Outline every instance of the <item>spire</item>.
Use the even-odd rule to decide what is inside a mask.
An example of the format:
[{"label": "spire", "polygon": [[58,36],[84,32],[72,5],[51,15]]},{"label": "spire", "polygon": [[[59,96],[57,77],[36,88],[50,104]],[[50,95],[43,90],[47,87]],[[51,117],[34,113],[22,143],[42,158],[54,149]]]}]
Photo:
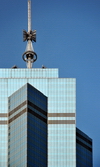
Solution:
[{"label": "spire", "polygon": [[28,32],[30,32],[31,28],[31,2],[32,1],[28,0]]},{"label": "spire", "polygon": [[32,45],[33,40],[35,43],[36,41],[36,30],[32,31],[31,28],[31,0],[28,0],[28,31],[27,33],[24,29],[23,32],[23,41],[27,41],[27,43],[26,50],[22,56],[23,60],[27,62],[27,68],[30,68],[28,69],[32,68],[32,63],[36,61],[37,59],[37,55],[34,51],[34,49]]}]

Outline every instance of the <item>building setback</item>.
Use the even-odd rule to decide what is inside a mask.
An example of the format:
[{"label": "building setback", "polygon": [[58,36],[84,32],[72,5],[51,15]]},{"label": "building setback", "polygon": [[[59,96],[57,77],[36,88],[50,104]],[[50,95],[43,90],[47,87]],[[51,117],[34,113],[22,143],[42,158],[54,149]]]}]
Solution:
[{"label": "building setback", "polygon": [[76,129],[76,161],[77,167],[92,167],[93,165],[93,156],[92,143],[92,139],[89,137],[87,135],[77,128]]}]

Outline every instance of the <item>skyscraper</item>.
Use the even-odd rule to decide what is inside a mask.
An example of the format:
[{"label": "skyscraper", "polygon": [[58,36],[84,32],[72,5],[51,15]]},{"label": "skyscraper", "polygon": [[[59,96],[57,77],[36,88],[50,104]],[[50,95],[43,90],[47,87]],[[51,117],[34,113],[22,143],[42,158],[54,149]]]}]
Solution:
[{"label": "skyscraper", "polygon": [[[0,133],[1,131],[0,140],[0,167],[13,167],[18,165],[22,167],[34,166],[43,167],[47,166],[50,167],[76,167],[76,117],[76,78],[59,78],[59,74],[58,69],[49,69],[45,68],[37,69],[32,68],[32,63],[36,61],[37,55],[34,51],[32,44],[32,41],[36,42],[36,30],[32,31],[31,28],[31,2],[32,1],[28,0],[28,32],[24,31],[23,36],[24,41],[27,41],[27,46],[25,51],[23,55],[23,59],[27,64],[27,68],[24,69],[20,68],[4,69],[0,69],[0,106],[1,104],[0,113]],[[35,147],[37,142],[39,147]],[[37,134],[38,130],[40,132]]]},{"label": "skyscraper", "polygon": [[[0,97],[1,110],[0,113],[1,118],[0,125],[0,129],[2,132],[2,134],[0,142],[1,147],[0,148],[1,163],[0,165],[3,167],[7,165],[8,157],[7,158],[8,150],[8,122],[9,124],[8,117],[8,97],[18,90],[23,86],[28,83],[32,85],[46,96],[48,97],[48,144],[47,142],[48,148],[48,167],[55,166],[72,166],[76,166],[76,125],[75,119],[76,97],[76,82],[74,78],[58,78],[58,69],[0,69],[0,92],[1,90]],[[14,106],[16,104],[16,100],[15,99],[15,103]],[[2,144],[3,141],[3,146]]]},{"label": "skyscraper", "polygon": [[[47,122],[47,126],[48,130],[46,135],[46,130],[44,135],[45,143],[47,138],[47,166],[50,167],[56,166],[59,167],[63,166],[64,167],[68,166],[69,167],[75,167],[80,160],[76,161],[76,153],[78,158],[78,154],[83,153],[86,148],[80,143],[84,142],[86,147],[87,144],[89,145],[87,141],[85,140],[86,136],[82,138],[83,134],[81,131],[77,130],[77,135],[76,134],[76,118],[75,114],[76,104],[76,80],[73,78],[58,78],[58,69],[0,69],[0,104],[1,105],[0,112],[0,133],[1,131],[0,140],[0,167],[7,167],[9,162],[10,167],[11,166],[9,158],[12,157],[12,150],[16,148],[16,142],[13,138],[18,134],[19,138],[23,129],[23,125],[28,125],[26,122],[27,116],[22,115],[23,119],[21,119],[21,116],[13,120],[12,116],[16,117],[19,111],[23,112],[24,108],[30,109],[30,104],[25,103],[25,104],[21,106],[21,104],[26,100],[26,98],[30,100],[28,95],[32,94],[32,91],[26,92],[25,91],[27,83],[29,83],[34,86],[35,92],[38,90],[44,94],[48,99],[46,102],[45,107],[47,104],[48,115]],[[29,118],[29,120],[33,119],[32,127],[31,132],[34,132],[34,125],[38,131],[37,125],[35,124],[32,114]],[[89,154],[90,152],[90,162],[92,162],[92,145],[90,145],[91,151],[88,149],[85,152]],[[47,115],[43,115],[42,110],[40,112],[45,121]],[[15,143],[15,148],[11,147],[13,145],[9,145],[14,141]],[[16,114],[13,113],[13,108],[17,108],[16,110]],[[84,159],[87,161],[88,157],[86,153]],[[17,106],[20,106],[22,107],[22,111],[20,111]],[[36,95],[32,96],[32,101]],[[41,108],[38,103],[37,104],[38,108]],[[37,118],[37,124],[39,124],[39,120]],[[28,139],[23,138],[26,142]],[[92,142],[88,137],[88,141]],[[21,149],[19,155],[22,154]],[[30,123],[28,128],[30,130]],[[22,148],[27,146],[25,144]],[[18,119],[18,124],[16,123]],[[76,141],[76,136],[78,137]],[[84,138],[84,141],[81,140]],[[34,156],[31,157],[34,159]],[[34,105],[33,101],[32,102]],[[40,127],[41,129],[41,124]]]},{"label": "skyscraper", "polygon": [[26,166],[42,166],[47,167],[47,97],[42,94],[41,92],[37,90],[29,84],[27,83],[17,91],[11,95],[8,99],[8,135],[8,166],[10,167],[17,166],[21,166],[25,167]]}]

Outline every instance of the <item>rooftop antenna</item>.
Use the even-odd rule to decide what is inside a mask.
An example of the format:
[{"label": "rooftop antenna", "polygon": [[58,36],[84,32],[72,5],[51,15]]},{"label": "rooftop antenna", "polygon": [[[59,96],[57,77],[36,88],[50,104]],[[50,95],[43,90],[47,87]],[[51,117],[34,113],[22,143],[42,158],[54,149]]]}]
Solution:
[{"label": "rooftop antenna", "polygon": [[32,42],[36,42],[36,30],[32,31],[31,28],[31,0],[28,0],[28,31],[27,33],[24,29],[23,32],[23,41],[27,41],[26,51],[24,52],[22,56],[23,60],[27,62],[27,68],[31,69],[32,67],[33,61],[34,63],[37,59],[37,55],[34,51],[32,44]]}]

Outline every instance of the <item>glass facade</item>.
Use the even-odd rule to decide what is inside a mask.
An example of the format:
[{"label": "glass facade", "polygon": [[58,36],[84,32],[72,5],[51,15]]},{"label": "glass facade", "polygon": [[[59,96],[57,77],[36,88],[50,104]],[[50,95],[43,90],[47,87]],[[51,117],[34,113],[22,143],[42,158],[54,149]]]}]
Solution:
[{"label": "glass facade", "polygon": [[47,99],[44,95],[29,84],[27,84],[21,88],[10,96],[8,99],[8,117],[9,115],[8,124],[8,129],[9,127],[8,134],[8,166],[11,167],[17,166],[24,167],[31,166],[35,167],[36,166],[47,167]]},{"label": "glass facade", "polygon": [[93,167],[93,159],[92,155],[93,157],[92,153],[93,155],[92,148],[92,139],[89,137],[84,133],[77,128],[76,129],[76,157],[77,167],[81,167],[79,166],[84,167],[84,166],[87,167]]},{"label": "glass facade", "polygon": [[[0,96],[1,112],[0,119],[4,118],[0,123],[0,130],[3,131],[4,137],[4,148],[0,147],[0,157],[2,157],[3,161],[0,160],[0,166],[3,167],[7,165],[7,161],[8,159],[7,155],[8,149],[8,141],[7,136],[8,124],[9,120],[5,121],[9,118],[6,116],[8,113],[8,97],[27,83],[29,83],[44,94],[44,95],[48,97],[48,137],[48,167],[76,167],[76,114],[75,116],[76,108],[76,80],[73,78],[58,78],[58,69],[0,69],[0,90],[2,93]],[[29,120],[34,119],[29,112],[28,117],[30,118]],[[37,123],[37,128],[41,127],[41,123]],[[31,128],[32,124],[33,126],[33,121],[32,120],[29,124]],[[0,140],[0,146],[2,146],[2,140]],[[30,128],[28,134],[32,137],[30,133]],[[36,122],[38,122],[38,118],[36,118]],[[45,133],[43,132],[42,136]],[[30,153],[27,154],[31,154],[31,151]],[[24,120],[24,118],[21,119]],[[43,116],[42,114],[41,117]]]},{"label": "glass facade", "polygon": [[35,89],[33,89],[33,87],[29,85],[28,90],[28,115],[27,120],[28,118],[27,130],[28,134],[27,132],[27,167],[47,167],[47,97],[45,96],[41,93]]},{"label": "glass facade", "polygon": [[63,79],[59,78],[61,79],[50,79],[49,82],[49,90],[48,101],[49,99],[48,106],[49,104],[48,109],[48,167],[62,167],[60,166],[67,167],[65,166],[71,167],[75,167],[76,165],[76,145],[75,140],[76,136],[75,131],[76,126],[75,123],[75,118],[76,102],[75,79]]}]

